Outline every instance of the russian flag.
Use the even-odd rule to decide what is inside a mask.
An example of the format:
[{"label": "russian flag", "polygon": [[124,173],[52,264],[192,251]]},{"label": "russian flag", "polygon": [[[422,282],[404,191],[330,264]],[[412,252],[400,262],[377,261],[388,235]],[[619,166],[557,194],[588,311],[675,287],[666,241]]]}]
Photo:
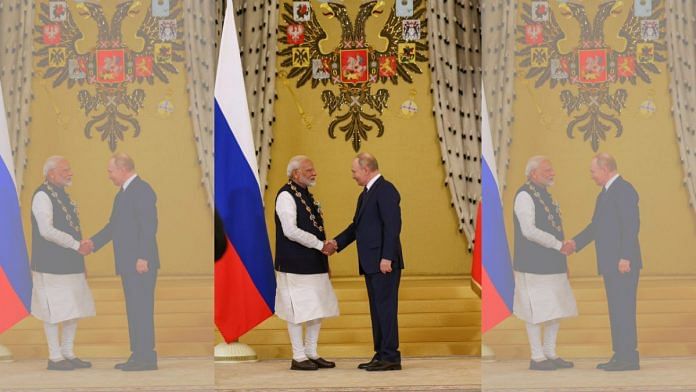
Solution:
[{"label": "russian flag", "polygon": [[215,323],[227,343],[234,341],[263,321],[274,314],[274,307],[276,283],[265,218],[246,95],[232,4],[229,1],[226,11],[220,49],[215,86],[214,114],[215,118],[214,140],[215,156],[215,208],[222,222],[227,246],[221,257],[215,264]]},{"label": "russian flag", "polygon": [[0,227],[0,333],[5,331],[27,316],[30,312],[32,287],[31,275],[23,229],[14,173],[14,165],[7,126],[2,88],[0,84]]},{"label": "russian flag", "polygon": [[481,226],[482,222],[482,213],[481,215],[482,204],[480,199],[477,208],[477,213],[475,229],[475,240],[473,252],[473,258],[471,272],[472,279],[471,284],[472,288],[477,295],[481,298],[481,284],[482,286],[481,278],[482,270],[481,272],[482,264],[481,244],[482,234],[482,230]]},{"label": "russian flag", "polygon": [[491,133],[485,94],[482,86],[482,124],[481,128],[482,136],[482,199],[480,203],[478,222],[480,222],[477,245],[481,246],[481,257],[482,315],[481,332],[486,332],[507,318],[512,312],[514,289],[514,280],[511,261],[505,229],[501,198],[497,176],[496,162],[493,151]]}]

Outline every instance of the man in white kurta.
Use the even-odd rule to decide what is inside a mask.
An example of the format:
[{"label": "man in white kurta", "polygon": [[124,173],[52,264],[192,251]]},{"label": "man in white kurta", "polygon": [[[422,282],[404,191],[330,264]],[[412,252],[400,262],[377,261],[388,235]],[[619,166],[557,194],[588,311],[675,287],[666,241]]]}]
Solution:
[{"label": "man in white kurta", "polygon": [[516,316],[526,322],[526,327],[531,350],[530,370],[553,370],[572,367],[574,363],[561,359],[556,352],[556,341],[561,319],[577,315],[576,302],[568,280],[566,256],[572,252],[572,245],[564,241],[560,211],[559,207],[548,192],[547,188],[552,185],[555,174],[549,160],[544,157],[537,156],[530,159],[526,169],[527,181],[516,194],[514,205],[515,239],[514,268],[515,288],[513,311]]},{"label": "man in white kurta", "polygon": [[[276,300],[276,315],[287,322],[293,355],[291,370],[314,370],[334,367],[335,363],[325,360],[318,355],[317,348],[320,328],[322,319],[339,315],[337,300],[330,281],[327,255],[336,251],[332,244],[327,244],[320,207],[307,188],[315,184],[316,176],[312,161],[302,155],[291,158],[288,168],[289,181],[279,191],[276,200],[276,255],[275,259],[277,283]],[[303,323],[305,328],[305,332],[303,340]]]},{"label": "man in white kurta", "polygon": [[[68,161],[61,157],[55,156],[48,159],[44,166],[45,182],[37,189],[32,200],[32,265],[33,287],[31,311],[34,316],[43,321],[49,350],[48,370],[69,370],[91,367],[90,363],[77,358],[73,351],[78,319],[95,315],[94,302],[86,280],[83,256],[91,252],[90,246],[82,241],[76,207],[63,188],[72,184],[72,173]],[[62,327],[62,339],[59,335],[59,326]]]}]

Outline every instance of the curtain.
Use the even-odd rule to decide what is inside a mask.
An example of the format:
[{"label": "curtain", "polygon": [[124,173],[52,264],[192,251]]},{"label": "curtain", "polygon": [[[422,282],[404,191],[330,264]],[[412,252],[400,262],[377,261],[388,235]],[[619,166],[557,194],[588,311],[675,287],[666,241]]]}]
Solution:
[{"label": "curtain", "polygon": [[209,206],[213,205],[214,166],[213,149],[214,124],[213,109],[213,94],[215,75],[215,60],[217,56],[217,37],[216,24],[210,22],[217,19],[217,5],[211,1],[186,0],[185,5],[186,10],[184,15],[185,33],[185,43],[187,52],[186,67],[188,78],[189,110],[192,121],[193,133],[202,177],[201,184],[206,190]]},{"label": "curtain", "polygon": [[446,171],[446,183],[450,191],[452,203],[459,219],[459,228],[472,245],[474,239],[477,202],[481,194],[481,172],[480,161],[481,139],[480,127],[481,45],[480,12],[478,1],[433,1],[429,3],[428,16],[428,29],[430,49],[430,66],[432,77],[432,90],[434,103],[433,112],[435,116],[443,163]]},{"label": "curtain", "polygon": [[34,9],[31,0],[0,0],[0,43],[2,47],[0,54],[0,79],[1,80],[11,146],[14,159],[16,181],[18,190],[23,189],[23,176],[27,163],[27,146],[29,142],[30,106],[32,98],[31,83],[33,51],[32,45]]},{"label": "curtain", "polygon": [[691,207],[696,211],[696,21],[696,3],[692,0],[667,0],[667,34],[666,39],[669,53],[668,60],[670,76],[670,90],[672,97],[672,110],[684,174],[684,184],[688,190]]},{"label": "curtain", "polygon": [[256,155],[259,171],[259,178],[262,189],[267,189],[267,177],[271,162],[271,148],[273,141],[272,127],[275,121],[273,109],[275,98],[275,81],[277,37],[276,33],[278,12],[279,7],[277,0],[248,0],[233,2],[242,63],[245,73],[244,77]]},{"label": "curtain", "polygon": [[501,189],[505,187],[507,170],[509,166],[509,149],[512,141],[511,129],[514,118],[513,114],[514,88],[515,16],[516,0],[496,0],[494,1],[482,1],[482,30],[486,43],[482,54],[484,91],[485,91],[492,138],[492,144],[496,161],[497,175]]}]

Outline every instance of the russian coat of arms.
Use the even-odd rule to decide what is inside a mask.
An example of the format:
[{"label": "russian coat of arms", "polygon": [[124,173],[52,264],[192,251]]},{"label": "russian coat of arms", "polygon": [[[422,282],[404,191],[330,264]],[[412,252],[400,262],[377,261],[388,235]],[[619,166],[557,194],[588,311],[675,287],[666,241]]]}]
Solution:
[{"label": "russian coat of arms", "polygon": [[[129,0],[118,3],[110,22],[106,17],[102,5],[95,2],[81,1],[69,7],[66,1],[56,1],[40,2],[39,13],[40,23],[35,27],[35,53],[37,68],[43,70],[42,78],[51,80],[54,88],[65,84],[70,89],[76,86],[83,88],[77,93],[77,99],[88,120],[84,128],[85,137],[91,138],[95,130],[99,133],[100,139],[107,142],[111,151],[115,151],[118,142],[123,140],[129,130],[135,138],[142,131],[137,117],[144,105],[146,95],[144,88],[132,88],[143,84],[170,83],[167,74],[179,73],[174,63],[184,62],[183,32],[177,27],[182,25],[182,0]],[[143,12],[147,12],[135,35],[143,42],[141,48],[130,48],[123,42],[122,25]],[[94,22],[98,30],[93,46],[86,50],[80,51],[76,42],[83,40],[84,34],[80,31],[76,17]]]},{"label": "russian coat of arms", "polygon": [[[384,23],[378,37],[368,37],[365,25],[369,18],[379,18],[384,12],[383,1],[372,0],[361,3],[357,15],[352,21],[345,5],[334,1],[322,2],[316,10],[309,1],[296,1],[284,4],[279,36],[281,67],[288,68],[287,79],[297,78],[296,87],[300,88],[310,82],[312,88],[322,87],[326,88],[321,95],[324,107],[330,115],[335,115],[328,128],[330,138],[336,138],[336,128],[344,133],[345,140],[350,141],[354,150],[358,151],[370,132],[376,127],[378,138],[384,134],[384,126],[380,117],[388,103],[389,92],[385,87],[372,92],[373,86],[391,84],[396,85],[399,80],[412,84],[412,74],[422,74],[419,63],[427,61],[427,44],[422,41],[426,38],[424,14],[426,10],[422,0],[398,0]],[[341,39],[337,47],[326,50],[322,43],[328,36],[317,18],[317,13],[341,24]],[[386,39],[386,46],[379,50],[372,42]]]},{"label": "russian coat of arms", "polygon": [[[568,115],[574,115],[566,129],[568,137],[573,138],[575,130],[581,132],[585,141],[589,141],[593,150],[598,151],[600,140],[606,140],[608,131],[615,130],[617,138],[621,136],[623,129],[619,116],[626,105],[628,91],[620,86],[626,84],[651,83],[650,74],[660,74],[657,63],[666,62],[665,25],[664,5],[661,0],[631,0],[630,10],[618,33],[623,47],[610,47],[605,40],[605,23],[609,18],[618,17],[624,13],[624,1],[612,0],[601,2],[592,21],[588,16],[585,4],[569,1],[558,1],[557,15],[551,9],[548,1],[534,1],[522,3],[522,24],[517,26],[517,41],[521,48],[516,54],[520,61],[519,66],[527,72],[523,74],[526,79],[535,79],[535,89],[547,84],[553,89],[558,85],[566,87],[560,94],[561,105]],[[566,39],[566,34],[558,23],[557,17],[576,20],[580,28],[580,39],[573,49],[563,53],[558,43]]]}]

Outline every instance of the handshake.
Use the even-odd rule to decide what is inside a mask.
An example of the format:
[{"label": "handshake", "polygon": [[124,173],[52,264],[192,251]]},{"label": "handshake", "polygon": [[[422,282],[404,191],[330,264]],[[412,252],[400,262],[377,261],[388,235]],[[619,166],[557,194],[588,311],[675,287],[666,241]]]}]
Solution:
[{"label": "handshake", "polygon": [[77,250],[81,255],[86,256],[90,254],[94,251],[94,245],[91,239],[84,239],[80,241],[80,245],[78,250]]},{"label": "handshake", "polygon": [[334,254],[337,250],[337,244],[335,240],[331,239],[332,240],[328,240],[324,241],[324,245],[322,249],[322,253],[328,256],[330,256]]},{"label": "handshake", "polygon": [[566,256],[568,256],[575,252],[576,248],[576,244],[574,240],[564,240],[560,252]]}]

